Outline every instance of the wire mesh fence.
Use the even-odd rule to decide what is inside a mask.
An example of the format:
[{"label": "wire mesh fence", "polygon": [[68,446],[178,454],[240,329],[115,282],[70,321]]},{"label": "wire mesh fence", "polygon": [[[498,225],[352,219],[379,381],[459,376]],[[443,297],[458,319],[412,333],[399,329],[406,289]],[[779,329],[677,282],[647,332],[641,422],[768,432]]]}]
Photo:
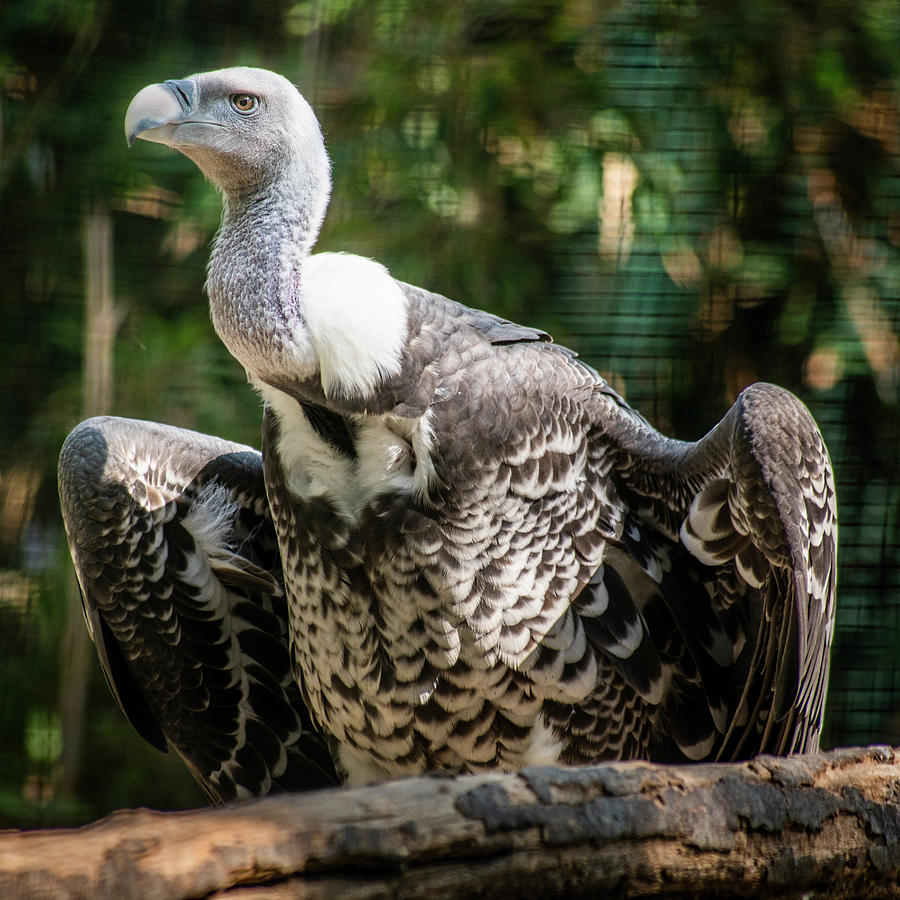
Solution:
[{"label": "wire mesh fence", "polygon": [[0,346],[6,366],[0,421],[0,819],[11,824],[82,820],[124,803],[190,804],[200,798],[129,731],[94,668],[86,705],[83,764],[60,789],[61,716],[69,680],[60,649],[73,596],[54,490],[55,454],[81,408],[84,220],[100,201],[115,231],[111,272],[117,318],[113,412],[168,421],[253,443],[259,430],[255,400],[210,330],[201,288],[208,245],[217,223],[218,199],[184,160],[124,149],[120,123],[130,95],[149,82],[245,60],[277,69],[297,81],[320,115],[334,166],[334,195],[319,249],[354,251],[386,262],[396,276],[493,312],[546,328],[599,370],[661,430],[693,440],[719,419],[742,387],[756,379],[781,383],[807,402],[827,438],[837,479],[840,522],[838,614],[824,744],[900,742],[900,58],[900,12],[881,0],[844,4],[606,2],[412,4],[398,0],[275,3],[247,0],[236,18],[226,2],[206,5],[200,30],[191,4],[169,9],[127,1],[110,17],[102,4],[65,19],[23,2],[0,22]]}]

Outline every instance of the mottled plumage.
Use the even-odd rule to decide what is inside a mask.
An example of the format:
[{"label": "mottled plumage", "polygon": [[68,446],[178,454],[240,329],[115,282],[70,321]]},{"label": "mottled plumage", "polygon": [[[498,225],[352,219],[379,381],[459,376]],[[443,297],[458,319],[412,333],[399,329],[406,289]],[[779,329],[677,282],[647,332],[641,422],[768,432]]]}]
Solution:
[{"label": "mottled plumage", "polygon": [[264,490],[260,454],[251,448],[168,426],[103,416],[80,424],[67,439],[60,455],[59,482],[62,509],[84,603],[85,618],[110,687],[135,729],[158,750],[173,745],[210,799],[219,803],[279,789],[299,789],[335,783],[333,764],[326,746],[313,728],[292,676],[287,641],[287,618],[279,555]]},{"label": "mottled plumage", "polygon": [[[270,553],[261,569],[285,594],[292,669],[306,709],[292,700],[297,717],[308,713],[334,750],[337,767],[353,782],[427,771],[466,771],[623,758],[724,759],[816,749],[823,710],[834,616],[836,513],[830,460],[806,407],[788,392],[764,383],[747,388],[720,424],[696,444],[662,437],[591,369],[543,334],[396,281],[378,263],[345,254],[310,254],[330,191],[328,161],[313,112],[288,81],[262,70],[232,68],[144,89],[126,116],[126,133],[165,143],[188,155],[224,193],[224,217],[211,260],[207,285],[214,327],[264,399],[263,466],[267,505],[254,493],[253,510],[277,536],[281,568]],[[81,573],[89,619],[115,622],[147,601],[126,591],[102,595],[86,573],[110,555],[98,526],[74,527],[84,515],[71,490],[73,454],[64,452],[60,481],[75,562]],[[140,696],[155,697],[151,666],[124,627],[115,633]],[[171,467],[166,451],[129,422],[120,438],[133,456]],[[168,740],[203,742],[182,710],[151,709]],[[190,509],[198,469],[216,454],[197,437],[198,462],[188,465],[169,502]],[[126,482],[130,497],[140,493],[141,479],[107,466],[104,478]],[[259,567],[253,532],[230,542]],[[135,560],[123,558],[120,576],[130,587]],[[278,597],[278,591],[260,587],[258,597]]]}]

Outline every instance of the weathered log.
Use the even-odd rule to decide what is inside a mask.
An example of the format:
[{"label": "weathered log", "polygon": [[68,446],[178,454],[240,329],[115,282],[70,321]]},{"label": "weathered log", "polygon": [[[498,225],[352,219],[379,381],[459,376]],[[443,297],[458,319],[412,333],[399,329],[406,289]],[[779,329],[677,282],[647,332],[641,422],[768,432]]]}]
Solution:
[{"label": "weathered log", "polygon": [[760,757],[748,763],[683,766],[619,763],[583,769],[532,768],[515,775],[412,778],[372,787],[273,797],[221,808],[168,813],[145,810],[121,811],[79,829],[0,833],[0,896],[95,898],[265,897],[303,898],[587,896],[700,897],[900,897],[900,750],[875,747],[840,750],[805,758]]}]

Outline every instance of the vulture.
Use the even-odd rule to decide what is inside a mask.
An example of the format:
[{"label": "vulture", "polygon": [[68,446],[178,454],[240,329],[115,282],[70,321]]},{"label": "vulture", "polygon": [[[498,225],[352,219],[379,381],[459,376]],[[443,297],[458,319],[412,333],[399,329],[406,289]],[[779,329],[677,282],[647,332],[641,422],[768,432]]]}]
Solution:
[{"label": "vulture", "polygon": [[545,334],[397,280],[378,262],[347,253],[312,253],[330,193],[330,162],[312,108],[288,80],[269,71],[242,66],[147,86],[135,96],[125,116],[126,137],[162,143],[190,158],[223,195],[223,219],[211,253],[206,286],[214,329],[262,398],[262,450],[160,424],[110,417],[93,418],[75,428],[62,447],[59,470],[61,504],[88,625],[113,694],[137,731],[158,748],[174,747],[213,802],[338,782],[357,784],[428,772],[463,773],[611,760],[706,761],[816,751],[821,729],[834,624],[837,525],[833,475],[823,439],[805,405],[781,387],[757,383],[745,389],[718,425],[693,444],[663,437],[591,368]]}]

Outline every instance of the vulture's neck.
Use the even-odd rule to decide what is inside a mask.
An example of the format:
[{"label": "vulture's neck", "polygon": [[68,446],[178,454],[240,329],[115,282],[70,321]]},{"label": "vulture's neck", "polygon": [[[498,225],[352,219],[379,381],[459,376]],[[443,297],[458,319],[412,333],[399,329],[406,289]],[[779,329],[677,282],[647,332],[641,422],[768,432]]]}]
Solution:
[{"label": "vulture's neck", "polygon": [[401,287],[380,264],[353,255],[328,253],[309,256],[325,210],[328,192],[306,172],[291,178],[283,178],[246,197],[227,196],[223,222],[211,256],[207,284],[212,320],[219,337],[257,385],[263,383],[316,403],[324,402],[339,411],[369,408],[384,380],[400,373],[407,334],[407,302]]},{"label": "vulture's neck", "polygon": [[290,173],[256,191],[238,195],[226,195],[222,224],[216,239],[210,261],[207,282],[211,316],[217,333],[233,356],[245,367],[251,377],[269,382],[289,370],[296,379],[312,378],[318,365],[306,330],[300,297],[302,269],[317,236],[328,195],[328,186],[311,183],[310,178]]}]

